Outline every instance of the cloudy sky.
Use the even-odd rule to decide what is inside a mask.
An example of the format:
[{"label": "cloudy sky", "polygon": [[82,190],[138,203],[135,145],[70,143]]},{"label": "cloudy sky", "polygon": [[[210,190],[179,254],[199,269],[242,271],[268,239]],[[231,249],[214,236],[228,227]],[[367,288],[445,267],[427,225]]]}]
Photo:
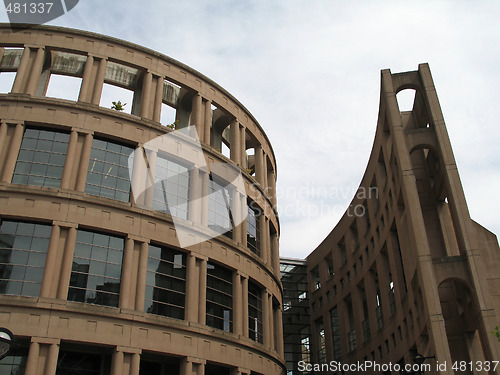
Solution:
[{"label": "cloudy sky", "polygon": [[[217,82],[248,108],[265,130],[274,148],[278,165],[279,208],[281,224],[281,256],[304,257],[316,247],[335,225],[346,209],[358,186],[370,154],[377,120],[380,84],[380,70],[388,68],[393,72],[416,70],[419,63],[429,62],[448,129],[472,218],[495,233],[500,233],[500,201],[496,195],[500,186],[500,122],[498,114],[500,71],[500,0],[413,1],[267,0],[184,0],[116,1],[82,0],[72,11],[50,23],[109,35],[148,47],[183,62]],[[5,11],[0,20],[8,22]]]}]

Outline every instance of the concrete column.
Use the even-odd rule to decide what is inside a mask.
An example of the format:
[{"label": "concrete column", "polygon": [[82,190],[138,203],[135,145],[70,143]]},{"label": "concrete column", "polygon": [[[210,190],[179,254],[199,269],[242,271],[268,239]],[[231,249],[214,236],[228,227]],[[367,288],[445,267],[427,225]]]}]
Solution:
[{"label": "concrete column", "polygon": [[243,220],[240,226],[241,228],[241,244],[243,247],[247,247],[247,207],[246,196],[239,194],[241,196],[239,197],[241,204],[241,211],[243,215]]},{"label": "concrete column", "polygon": [[285,355],[284,354],[283,332],[283,331],[282,310],[281,305],[279,309],[277,312],[277,338],[278,354],[281,356]]},{"label": "concrete column", "polygon": [[198,322],[201,324],[206,324],[206,298],[207,276],[207,259],[201,259],[199,263],[200,263],[199,281],[199,309]]},{"label": "concrete column", "polygon": [[208,207],[209,185],[210,182],[209,177],[209,173],[202,171],[200,171],[200,180],[202,184],[201,207],[201,225],[206,227],[207,225],[208,227]]},{"label": "concrete column", "polygon": [[80,158],[80,162],[78,166],[78,170],[76,179],[76,183],[75,190],[77,191],[84,192],[86,179],[90,157],[93,139],[92,134],[88,133],[85,136]]},{"label": "concrete column", "polygon": [[130,372],[129,375],[139,375],[140,369],[140,359],[141,355],[138,353],[132,353],[131,356]]},{"label": "concrete column", "polygon": [[269,185],[268,184],[268,158],[266,153],[264,151],[263,154],[263,182],[262,187],[264,190],[264,192],[266,192]]},{"label": "concrete column", "polygon": [[26,93],[30,95],[35,95],[40,77],[42,71],[44,60],[45,52],[44,48],[38,48],[36,52],[35,58],[31,69],[31,73],[29,77]]},{"label": "concrete column", "polygon": [[[231,191],[232,197],[232,202],[233,208],[235,213],[239,213],[242,212],[240,194],[237,189],[235,189]],[[246,232],[242,234],[242,225],[238,225],[235,221],[233,231],[233,240],[239,244],[243,243],[242,242],[242,236],[245,235],[246,237]]]},{"label": "concrete column", "polygon": [[199,363],[197,367],[197,375],[205,375],[205,363]]},{"label": "concrete column", "polygon": [[162,77],[156,77],[156,86],[154,102],[153,109],[153,121],[158,122],[162,121],[161,120],[161,114],[163,99],[163,94],[164,78]]},{"label": "concrete column", "polygon": [[89,102],[89,88],[91,84],[91,80],[94,63],[94,57],[89,55],[87,58],[84,68],[83,76],[82,78],[82,82],[79,94],[78,101],[85,102]]},{"label": "concrete column", "polygon": [[203,138],[202,142],[209,145],[211,144],[211,137],[212,115],[212,111],[211,106],[212,102],[209,100],[205,103],[204,124],[204,130],[203,134],[204,138]]},{"label": "concrete column", "polygon": [[59,345],[57,344],[49,344],[48,353],[45,363],[44,370],[44,374],[49,375],[55,374],[56,372],[58,358],[59,350]]},{"label": "concrete column", "polygon": [[144,150],[142,145],[138,145],[138,147],[134,151],[134,159],[132,169],[131,189],[132,193],[132,201],[138,206],[145,207],[145,191],[147,187],[147,177],[148,171],[144,154]]},{"label": "concrete column", "polygon": [[123,352],[118,350],[116,348],[112,355],[111,375],[124,375],[123,372],[124,353]]},{"label": "concrete column", "polygon": [[74,257],[74,253],[76,241],[77,231],[76,227],[69,227],[68,230],[68,234],[66,240],[61,268],[57,293],[57,299],[67,299],[68,292],[71,274],[73,261]]},{"label": "concrete column", "polygon": [[37,342],[32,342],[31,341],[28,355],[25,372],[25,375],[39,375],[39,371],[38,364],[40,352],[40,344]]},{"label": "concrete column", "polygon": [[58,254],[58,247],[60,235],[60,229],[59,225],[53,224],[51,232],[46,260],[40,292],[40,296],[47,298],[52,297],[52,290],[53,278],[55,275],[55,262],[57,258]]},{"label": "concrete column", "polygon": [[389,278],[389,274],[390,270],[387,268],[386,260],[383,255],[384,254],[380,254],[376,261],[377,271],[379,282],[382,306],[384,317],[384,321],[388,319],[391,315],[390,309],[389,298],[388,294],[390,289],[389,284],[390,283]]},{"label": "concrete column", "polygon": [[243,325],[242,318],[243,320],[242,305],[243,298],[242,295],[242,288],[239,271],[235,271],[233,274],[233,292],[234,290],[233,297],[233,332],[237,335],[243,335]]},{"label": "concrete column", "polygon": [[266,194],[267,196],[270,200],[272,204],[275,211],[277,211],[277,207],[276,188],[276,177],[274,171],[275,170],[272,170],[268,172],[268,186],[266,190]]},{"label": "concrete column", "polygon": [[268,311],[267,318],[269,326],[269,347],[272,352],[274,349],[274,341],[275,337],[274,336],[274,316],[273,301],[273,297],[271,293],[267,293],[268,301]]},{"label": "concrete column", "polygon": [[198,93],[196,93],[193,98],[192,103],[192,114],[191,119],[192,117],[191,125],[195,126],[198,134],[203,133],[202,110],[202,96]]},{"label": "concrete column", "polygon": [[389,269],[391,270],[392,278],[394,285],[396,305],[401,301],[404,295],[404,285],[405,285],[403,269],[399,266],[402,264],[399,251],[394,247],[398,245],[393,242],[392,232],[388,239],[387,244],[389,263]]},{"label": "concrete column", "polygon": [[269,317],[270,313],[269,302],[269,295],[268,291],[265,289],[263,290],[262,291],[262,313],[263,317],[262,321],[263,327],[263,344],[266,348],[270,349],[270,330]]},{"label": "concrete column", "polygon": [[180,375],[192,375],[192,363],[188,358],[184,358],[186,359],[181,360],[180,367]]},{"label": "concrete column", "polygon": [[365,274],[364,282],[366,298],[367,298],[368,313],[368,317],[365,317],[365,319],[369,319],[371,333],[372,337],[378,329],[378,326],[376,312],[377,304],[376,297],[377,293],[376,288],[376,283],[375,276],[371,270]]},{"label": "concrete column", "polygon": [[[3,150],[6,149],[7,133],[8,128],[8,124],[4,122],[1,122],[0,127],[0,160],[4,160],[3,157]],[[0,171],[1,169],[2,164],[0,161]]]},{"label": "concrete column", "polygon": [[125,246],[123,258],[123,262],[121,276],[120,292],[119,301],[119,307],[122,308],[128,309],[130,304],[130,288],[132,267],[133,257],[134,244],[134,240],[130,238],[125,239]]},{"label": "concrete column", "polygon": [[202,203],[201,199],[202,195],[203,183],[202,179],[200,175],[202,172],[197,168],[193,168],[189,170],[189,179],[190,187],[189,191],[188,214],[188,218],[195,223],[201,223],[201,215],[202,209],[201,205]]},{"label": "concrete column", "polygon": [[268,237],[268,221],[261,208],[261,213],[259,216],[258,221],[260,236],[260,257],[266,264],[270,265],[269,253],[268,242],[269,244]]},{"label": "concrete column", "polygon": [[246,128],[240,124],[239,133],[240,131],[240,149],[241,153],[240,160],[240,164],[242,169],[246,169],[248,167],[246,149]]},{"label": "concrete column", "polygon": [[351,296],[352,298],[353,318],[354,322],[354,326],[356,334],[357,346],[358,348],[362,346],[364,339],[362,323],[364,319],[363,310],[363,302],[361,294],[359,289],[356,285],[352,290]]},{"label": "concrete column", "polygon": [[[145,207],[149,208],[153,208],[154,186],[154,182],[156,170],[157,158],[158,150],[152,150],[149,152],[147,152],[147,156],[149,167],[145,172],[146,182],[146,189],[144,192],[144,203]],[[168,205],[168,201],[164,203]]]},{"label": "concrete column", "polygon": [[260,187],[264,187],[264,173],[265,175],[264,168],[264,155],[263,150],[261,145],[259,145],[259,146],[255,148],[255,175],[257,182],[262,186]]},{"label": "concrete column", "polygon": [[147,71],[144,76],[142,87],[142,92],[140,104],[140,115],[141,117],[149,119],[150,117],[151,100],[152,80],[153,79],[151,71]]},{"label": "concrete column", "polygon": [[66,157],[65,163],[61,180],[61,186],[60,184],[61,189],[69,189],[73,187],[70,183],[72,174],[74,167],[75,156],[78,137],[78,133],[74,130],[72,130],[70,136]]},{"label": "concrete column", "polygon": [[100,59],[95,80],[93,87],[92,97],[91,102],[93,104],[99,105],[103,88],[104,81],[105,77],[107,64],[107,60],[105,58],[101,58],[103,59]]},{"label": "concrete column", "polygon": [[147,242],[142,242],[140,247],[139,260],[138,272],[136,290],[135,309],[138,311],[144,311],[145,295],[146,282],[147,274],[148,252],[149,246]]},{"label": "concrete column", "polygon": [[241,275],[242,289],[242,309],[243,317],[242,321],[243,325],[243,336],[245,337],[249,337],[249,325],[248,304],[248,276],[244,275]]},{"label": "concrete column", "polygon": [[11,139],[9,148],[6,157],[6,159],[2,175],[1,182],[11,182],[17,160],[17,156],[21,145],[24,131],[24,127],[22,123],[18,123],[15,128],[14,133]]},{"label": "concrete column", "polygon": [[28,68],[31,52],[31,47],[25,47],[20,62],[13,85],[11,93],[24,93],[25,83],[27,78],[29,77]]},{"label": "concrete column", "polygon": [[196,257],[191,253],[187,255],[186,268],[186,293],[185,316],[185,320],[192,322],[198,322],[198,305],[200,301],[199,298],[199,282],[198,278],[199,274],[199,271],[196,266]]},{"label": "concrete column", "polygon": [[230,156],[231,160],[235,162],[237,165],[241,165],[241,161],[240,130],[240,126],[238,120],[233,120],[230,125]]},{"label": "concrete column", "polygon": [[278,235],[277,233],[272,236],[271,242],[272,241],[273,242],[272,249],[272,255],[274,258],[274,271],[275,275],[280,275],[279,253],[279,242]]}]

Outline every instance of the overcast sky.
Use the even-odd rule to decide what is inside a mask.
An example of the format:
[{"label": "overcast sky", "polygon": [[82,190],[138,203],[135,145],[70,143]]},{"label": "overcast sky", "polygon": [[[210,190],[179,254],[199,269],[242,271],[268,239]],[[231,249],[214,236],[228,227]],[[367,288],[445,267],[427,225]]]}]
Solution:
[{"label": "overcast sky", "polygon": [[[278,201],[281,225],[280,254],[289,257],[305,257],[323,240],[343,214],[356,191],[366,166],[375,134],[380,90],[380,70],[389,68],[393,73],[414,70],[423,62],[429,63],[454,151],[472,218],[495,233],[500,233],[500,204],[497,194],[500,184],[500,128],[498,112],[500,73],[500,1],[388,1],[250,0],[120,1],[82,0],[72,11],[49,23],[105,34],[142,45],[179,60],[214,80],[236,97],[257,119],[269,137],[277,158],[278,172]],[[1,21],[8,22],[7,15],[3,11]]]}]

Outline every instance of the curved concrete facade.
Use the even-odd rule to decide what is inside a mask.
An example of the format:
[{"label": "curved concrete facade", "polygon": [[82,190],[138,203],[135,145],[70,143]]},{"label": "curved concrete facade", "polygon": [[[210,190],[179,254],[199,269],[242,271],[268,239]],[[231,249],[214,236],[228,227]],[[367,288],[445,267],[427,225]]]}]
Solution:
[{"label": "curved concrete facade", "polygon": [[[458,172],[437,96],[428,65],[422,63],[417,71],[393,74],[388,70],[382,71],[379,117],[373,148],[362,182],[346,213],[328,236],[307,258],[311,306],[313,357],[316,363],[335,360],[345,364],[368,361],[384,364],[413,364],[416,353],[429,358],[423,363],[432,365],[425,373],[454,373],[452,366],[458,362],[475,364],[456,373],[479,373],[479,364],[500,359],[499,347],[495,336],[489,333],[497,325],[500,310],[499,285],[500,256],[496,236],[470,218]],[[416,91],[412,111],[400,112],[396,95],[406,89]],[[368,368],[368,372],[381,373],[384,369],[373,370]],[[436,368],[436,361],[447,366]]]},{"label": "curved concrete facade", "polygon": [[[276,162],[269,140],[253,116],[231,95],[208,78],[177,61],[137,45],[92,33],[46,26],[14,30],[7,24],[0,28],[0,74],[15,73],[11,91],[0,95],[0,210],[2,266],[0,302],[0,324],[12,330],[21,344],[16,356],[26,367],[26,374],[54,375],[58,366],[76,366],[70,359],[79,353],[88,353],[89,363],[101,363],[94,373],[129,374],[281,374],[284,369],[281,314],[282,289],[279,279],[279,223],[275,207]],[[160,150],[145,147],[150,141],[190,126],[195,127],[206,168],[193,169],[177,154],[184,144]],[[154,181],[142,196],[129,191],[126,156],[145,155]],[[134,95],[129,114],[100,106],[102,92],[105,85],[123,88]],[[79,78],[78,101],[46,97],[47,88],[54,76]],[[208,228],[217,228],[221,221],[234,221],[225,199],[229,199],[245,216],[224,234],[205,239]],[[244,191],[224,188],[217,199],[217,188],[225,185],[224,176],[218,175],[217,164],[241,174]],[[157,184],[159,169],[176,172],[174,194]],[[186,228],[194,242],[181,248],[175,229]],[[171,193],[181,202],[175,211],[160,198]],[[175,123],[162,125],[162,110],[175,111]],[[31,257],[43,260],[44,267],[30,261]],[[16,245],[28,239],[29,245],[21,249]],[[14,254],[25,260],[14,262]]]}]

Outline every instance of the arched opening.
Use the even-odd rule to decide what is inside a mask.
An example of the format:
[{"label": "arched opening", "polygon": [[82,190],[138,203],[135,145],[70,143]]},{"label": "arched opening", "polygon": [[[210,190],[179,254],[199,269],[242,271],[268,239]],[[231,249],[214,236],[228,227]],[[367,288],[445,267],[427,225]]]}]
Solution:
[{"label": "arched opening", "polygon": [[218,108],[213,112],[212,139],[212,147],[214,148],[228,158],[230,158],[230,125],[232,119],[226,112],[219,108]]},{"label": "arched opening", "polygon": [[[479,331],[477,315],[478,311],[472,294],[468,286],[464,280],[456,278],[445,279],[439,286],[438,290],[443,317],[445,325],[447,340],[451,356],[453,362],[458,361],[484,361],[484,354]],[[464,374],[473,374],[468,367],[465,371],[455,371],[455,373]]]},{"label": "arched opening", "polygon": [[415,98],[416,94],[416,90],[412,88],[408,88],[400,91],[396,94],[398,105],[400,112],[412,111],[414,106]]}]

